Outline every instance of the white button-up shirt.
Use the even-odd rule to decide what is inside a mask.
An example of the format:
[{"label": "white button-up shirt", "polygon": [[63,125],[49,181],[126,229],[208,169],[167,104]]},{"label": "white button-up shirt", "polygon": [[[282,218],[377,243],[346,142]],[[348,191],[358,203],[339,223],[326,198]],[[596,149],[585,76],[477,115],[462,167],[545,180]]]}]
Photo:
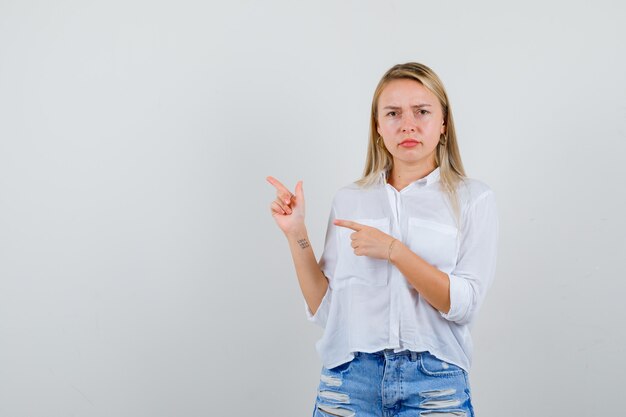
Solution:
[{"label": "white button-up shirt", "polygon": [[[461,211],[460,222],[458,228],[451,206],[439,179],[439,167],[399,191],[387,183],[386,173],[381,173],[378,183],[370,188],[362,188],[354,183],[339,189],[333,199],[324,248],[319,264],[329,283],[327,291],[314,316],[305,301],[306,317],[324,328],[324,335],[315,345],[325,367],[331,368],[352,360],[356,351],[371,352],[392,348],[397,352],[402,350],[427,351],[439,358],[469,371],[472,355],[470,328],[495,274],[498,231],[497,209],[493,191],[484,183],[467,177],[457,188]],[[383,259],[354,255],[350,237],[354,230],[334,225],[333,219],[344,219],[375,227],[401,241],[419,256],[449,276],[451,308],[447,314],[437,311],[418,293],[394,265]]]}]

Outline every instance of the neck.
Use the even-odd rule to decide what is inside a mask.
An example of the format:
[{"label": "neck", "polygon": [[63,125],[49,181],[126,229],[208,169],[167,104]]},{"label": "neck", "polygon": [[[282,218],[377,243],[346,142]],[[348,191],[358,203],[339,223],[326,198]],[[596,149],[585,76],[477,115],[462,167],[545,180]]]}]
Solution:
[{"label": "neck", "polygon": [[426,163],[410,165],[395,162],[388,176],[388,183],[398,190],[402,189],[411,183],[426,176],[436,169],[437,167],[434,161],[430,161]]}]

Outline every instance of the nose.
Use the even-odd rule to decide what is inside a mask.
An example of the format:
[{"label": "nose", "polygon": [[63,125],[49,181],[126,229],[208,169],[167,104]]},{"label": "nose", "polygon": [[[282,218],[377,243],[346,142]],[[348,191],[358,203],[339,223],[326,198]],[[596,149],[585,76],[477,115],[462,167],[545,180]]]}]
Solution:
[{"label": "nose", "polygon": [[402,116],[402,132],[414,132],[418,129],[416,127],[417,124],[414,115],[410,112],[404,112]]}]

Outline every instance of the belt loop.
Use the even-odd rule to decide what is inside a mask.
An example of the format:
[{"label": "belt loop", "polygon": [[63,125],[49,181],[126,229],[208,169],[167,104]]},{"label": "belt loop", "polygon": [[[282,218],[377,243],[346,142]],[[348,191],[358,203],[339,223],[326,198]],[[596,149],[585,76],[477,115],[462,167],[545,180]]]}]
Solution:
[{"label": "belt loop", "polygon": [[410,351],[411,355],[410,358],[411,356],[411,361],[415,362],[417,359],[417,352],[413,351]]}]

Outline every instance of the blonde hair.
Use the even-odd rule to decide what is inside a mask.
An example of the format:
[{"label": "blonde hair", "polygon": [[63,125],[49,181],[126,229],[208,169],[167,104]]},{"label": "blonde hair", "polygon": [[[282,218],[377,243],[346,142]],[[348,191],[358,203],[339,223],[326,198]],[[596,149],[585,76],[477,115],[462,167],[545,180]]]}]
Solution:
[{"label": "blonde hair", "polygon": [[460,210],[457,192],[457,185],[466,177],[458,147],[451,107],[443,84],[437,75],[428,67],[420,63],[410,62],[408,63],[395,65],[385,73],[379,82],[374,92],[371,109],[369,140],[366,161],[363,176],[355,183],[362,187],[368,187],[376,183],[380,175],[384,171],[389,172],[393,166],[393,157],[385,147],[377,131],[378,103],[381,92],[390,81],[400,79],[408,79],[417,81],[435,95],[438,99],[442,108],[445,128],[446,133],[441,135],[435,154],[435,161],[440,170],[440,182],[449,199],[458,225],[460,216]]}]

